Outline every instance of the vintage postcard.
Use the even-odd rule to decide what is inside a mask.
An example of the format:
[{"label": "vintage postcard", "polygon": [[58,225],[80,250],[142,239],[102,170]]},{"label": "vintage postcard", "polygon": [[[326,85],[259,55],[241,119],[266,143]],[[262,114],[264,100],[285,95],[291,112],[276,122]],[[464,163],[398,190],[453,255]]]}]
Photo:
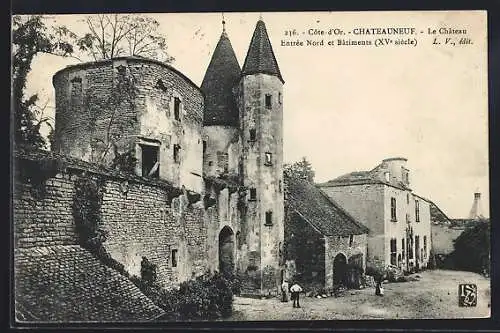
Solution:
[{"label": "vintage postcard", "polygon": [[304,12],[51,15],[12,16],[13,180],[14,305],[16,326],[33,323],[151,323],[181,321],[218,321],[489,318],[491,305],[488,146],[487,11]]}]

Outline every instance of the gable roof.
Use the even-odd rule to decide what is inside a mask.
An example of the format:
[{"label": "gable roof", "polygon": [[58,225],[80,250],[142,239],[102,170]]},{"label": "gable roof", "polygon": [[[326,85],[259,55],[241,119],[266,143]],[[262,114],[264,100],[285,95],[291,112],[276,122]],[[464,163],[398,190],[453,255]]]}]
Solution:
[{"label": "gable roof", "polygon": [[289,208],[294,210],[324,235],[331,236],[343,236],[363,234],[368,233],[369,229],[365,226],[357,221],[337,204],[313,184],[304,179],[298,179],[289,177],[285,175],[284,179],[286,188],[286,204]]},{"label": "gable roof", "polygon": [[277,77],[283,82],[284,82],[268,36],[265,24],[262,20],[259,20],[256,25],[245,60],[242,71],[242,75],[247,75],[260,73],[278,76]]},{"label": "gable roof", "polygon": [[105,322],[128,321],[148,321],[163,315],[164,311],[158,307],[137,288],[130,280],[119,273],[103,264],[86,250],[77,245],[55,245],[57,246],[22,248],[16,249],[14,254],[15,268],[15,287],[16,317],[18,321],[39,322]]}]

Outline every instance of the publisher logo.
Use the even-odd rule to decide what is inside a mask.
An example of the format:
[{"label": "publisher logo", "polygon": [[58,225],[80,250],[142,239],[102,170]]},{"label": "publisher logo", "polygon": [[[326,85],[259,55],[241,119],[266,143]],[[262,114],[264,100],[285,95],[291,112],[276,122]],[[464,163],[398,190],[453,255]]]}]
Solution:
[{"label": "publisher logo", "polygon": [[475,307],[477,304],[477,288],[476,284],[459,284],[458,297],[459,295],[459,306],[462,307]]}]

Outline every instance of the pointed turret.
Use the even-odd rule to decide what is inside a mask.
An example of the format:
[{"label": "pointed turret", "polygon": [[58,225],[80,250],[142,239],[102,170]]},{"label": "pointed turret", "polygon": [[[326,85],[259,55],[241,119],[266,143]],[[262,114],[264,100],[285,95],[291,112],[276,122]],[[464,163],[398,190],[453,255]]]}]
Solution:
[{"label": "pointed turret", "polygon": [[223,20],[223,31],[213,54],[202,83],[201,88],[205,95],[204,125],[222,125],[237,126],[239,117],[233,94],[232,89],[239,79],[241,71],[240,67],[230,41],[224,27],[225,22]]},{"label": "pointed turret", "polygon": [[242,75],[246,75],[262,73],[276,76],[283,82],[284,82],[270,42],[264,22],[260,19],[257,23],[254,32],[242,70]]}]

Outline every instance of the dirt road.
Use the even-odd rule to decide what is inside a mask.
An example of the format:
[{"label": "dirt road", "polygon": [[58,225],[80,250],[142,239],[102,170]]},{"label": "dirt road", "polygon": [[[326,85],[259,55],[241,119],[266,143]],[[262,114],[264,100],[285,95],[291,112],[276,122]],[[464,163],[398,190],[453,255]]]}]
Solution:
[{"label": "dirt road", "polygon": [[[257,299],[236,297],[234,305],[235,310],[231,320],[334,320],[371,319],[423,319],[440,318],[444,319],[457,318],[482,318],[490,316],[490,281],[478,274],[468,272],[436,270],[418,273],[422,278],[418,281],[384,284],[385,293],[384,297],[374,296],[374,288],[347,291],[343,297],[332,297],[321,299],[305,297],[301,297],[301,309],[294,309],[291,302],[283,303],[277,298],[261,300]],[[478,287],[478,302],[476,307],[458,307],[458,283],[475,283]]]}]

